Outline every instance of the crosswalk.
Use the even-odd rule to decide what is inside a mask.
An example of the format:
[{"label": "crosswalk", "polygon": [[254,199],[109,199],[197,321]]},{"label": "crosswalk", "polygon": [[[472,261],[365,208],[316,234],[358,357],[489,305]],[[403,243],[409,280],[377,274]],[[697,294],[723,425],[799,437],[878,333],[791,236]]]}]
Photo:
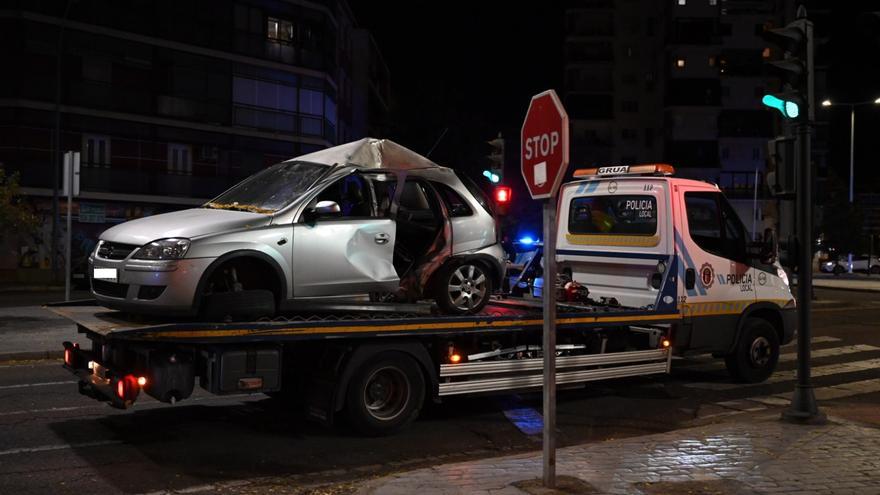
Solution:
[{"label": "crosswalk", "polygon": [[[673,364],[673,371],[685,379],[679,384],[688,389],[745,397],[710,403],[722,412],[698,416],[704,419],[764,410],[770,407],[788,406],[791,398],[791,389],[783,393],[757,394],[752,390],[789,382],[793,385],[797,378],[796,361],[795,342],[783,347],[779,361],[781,370],[776,371],[767,381],[758,384],[734,383],[725,374],[723,360],[718,359],[697,361],[681,360]],[[828,378],[832,382],[838,382],[852,375],[852,381],[819,386],[814,380],[816,400],[834,400],[866,394],[880,392],[880,347],[866,344],[847,344],[837,337],[821,336],[811,340],[813,348],[811,354],[813,360],[821,359],[825,362],[811,367],[811,376],[816,379]],[[695,372],[716,378],[712,381],[694,381]]]}]

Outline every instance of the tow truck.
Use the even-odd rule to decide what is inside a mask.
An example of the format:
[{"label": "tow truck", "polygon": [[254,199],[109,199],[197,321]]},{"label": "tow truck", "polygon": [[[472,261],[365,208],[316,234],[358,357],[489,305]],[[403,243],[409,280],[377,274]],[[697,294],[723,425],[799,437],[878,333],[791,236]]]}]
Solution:
[{"label": "tow truck", "polygon": [[[80,393],[120,408],[132,408],[141,393],[172,404],[190,397],[196,384],[213,394],[261,393],[302,404],[310,417],[330,425],[344,412],[354,429],[366,435],[391,434],[415,420],[426,399],[438,401],[455,396],[541,389],[543,366],[541,301],[497,295],[480,314],[465,316],[436,315],[425,305],[358,302],[323,304],[269,320],[242,322],[216,322],[147,320],[97,306],[91,301],[53,305],[49,309],[75,323],[89,344],[64,342],[64,366],[78,377]],[[548,288],[563,292],[557,313],[557,384],[571,386],[599,380],[670,373],[673,354],[711,353],[724,359],[733,377],[755,383],[768,378],[777,365],[780,345],[792,340],[795,329],[794,299],[776,256],[775,236],[768,230],[762,243],[748,243],[743,225],[716,185],[673,177],[672,166],[651,164],[578,170],[559,195],[557,259],[563,276]]]}]

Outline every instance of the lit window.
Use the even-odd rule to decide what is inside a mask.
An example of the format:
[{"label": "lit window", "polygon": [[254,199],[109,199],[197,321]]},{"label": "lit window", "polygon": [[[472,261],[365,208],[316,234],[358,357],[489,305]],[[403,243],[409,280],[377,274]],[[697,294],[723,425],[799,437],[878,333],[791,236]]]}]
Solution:
[{"label": "lit window", "polygon": [[678,4],[679,6],[683,6],[686,5],[686,0],[678,0]]},{"label": "lit window", "polygon": [[106,166],[110,165],[110,138],[106,136],[92,135],[84,135],[82,147],[81,160],[84,165],[102,165]]},{"label": "lit window", "polygon": [[716,61],[715,56],[709,56],[708,59],[708,64],[710,67],[714,67]]},{"label": "lit window", "polygon": [[762,52],[762,56],[765,60],[766,59],[770,58],[771,54],[771,51],[769,47],[765,47]]},{"label": "lit window", "polygon": [[681,68],[685,67],[685,59],[683,58],[677,58],[675,64],[677,68]]},{"label": "lit window", "polygon": [[269,17],[267,24],[267,38],[276,41],[289,43],[294,41],[293,25],[290,21]]},{"label": "lit window", "polygon": [[191,146],[182,144],[168,143],[168,159],[167,166],[168,172],[172,174],[189,175],[192,173],[192,157]]}]

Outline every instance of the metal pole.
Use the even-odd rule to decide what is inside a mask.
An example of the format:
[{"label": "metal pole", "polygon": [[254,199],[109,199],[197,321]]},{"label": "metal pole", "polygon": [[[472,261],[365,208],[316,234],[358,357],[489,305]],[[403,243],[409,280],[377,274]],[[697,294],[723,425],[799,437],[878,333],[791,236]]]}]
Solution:
[{"label": "metal pole", "polygon": [[556,330],[556,260],[555,256],[556,246],[556,210],[557,204],[556,197],[554,194],[543,203],[543,225],[544,235],[543,258],[544,262],[542,295],[544,320],[543,325],[543,420],[543,485],[548,488],[555,488],[556,482]]},{"label": "metal pole", "polygon": [[754,186],[753,209],[753,213],[752,236],[752,241],[756,241],[756,226],[758,214],[757,202],[758,190],[758,170],[756,167],[754,178]]},{"label": "metal pole", "polygon": [[812,230],[812,180],[813,172],[810,157],[810,128],[808,122],[802,122],[798,128],[798,139],[800,146],[797,186],[797,237],[799,242],[798,259],[797,309],[798,315],[797,346],[798,357],[797,382],[790,407],[783,414],[783,419],[793,422],[806,423],[820,423],[825,421],[825,415],[819,412],[811,382],[810,354],[811,328],[812,250],[813,241]]},{"label": "metal pole", "polygon": [[72,199],[74,191],[74,152],[70,151],[64,154],[67,191],[67,214],[66,225],[67,229],[65,247],[65,301],[70,301],[71,279],[71,255],[72,233]]},{"label": "metal pole", "polygon": [[51,156],[52,164],[51,168],[53,193],[52,200],[52,224],[50,248],[50,259],[53,283],[58,280],[58,264],[57,260],[58,248],[59,198],[59,166],[62,166],[61,149],[61,82],[63,41],[68,17],[74,0],[67,0],[63,17],[63,21],[59,28],[56,56],[55,91],[55,118],[52,144],[53,148]]},{"label": "metal pole", "polygon": [[[849,190],[849,197],[850,209],[852,209],[854,198],[854,153],[855,105],[850,105],[851,113],[850,157]],[[847,269],[848,273],[852,273],[852,259],[853,255],[851,251],[848,254],[848,267]]]}]

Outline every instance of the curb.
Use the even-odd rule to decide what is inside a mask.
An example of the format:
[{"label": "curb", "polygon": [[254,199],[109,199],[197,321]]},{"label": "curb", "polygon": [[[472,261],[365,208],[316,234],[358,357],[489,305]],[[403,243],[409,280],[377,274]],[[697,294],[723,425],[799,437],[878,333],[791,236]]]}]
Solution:
[{"label": "curb", "polygon": [[64,354],[63,350],[52,350],[50,351],[28,351],[20,352],[0,353],[0,363],[6,363],[16,361],[52,360],[63,359]]},{"label": "curb", "polygon": [[813,284],[814,288],[834,290],[850,291],[854,292],[875,293],[880,293],[880,288],[875,289],[871,288],[862,288],[846,287],[842,287],[823,285],[819,285]]}]

